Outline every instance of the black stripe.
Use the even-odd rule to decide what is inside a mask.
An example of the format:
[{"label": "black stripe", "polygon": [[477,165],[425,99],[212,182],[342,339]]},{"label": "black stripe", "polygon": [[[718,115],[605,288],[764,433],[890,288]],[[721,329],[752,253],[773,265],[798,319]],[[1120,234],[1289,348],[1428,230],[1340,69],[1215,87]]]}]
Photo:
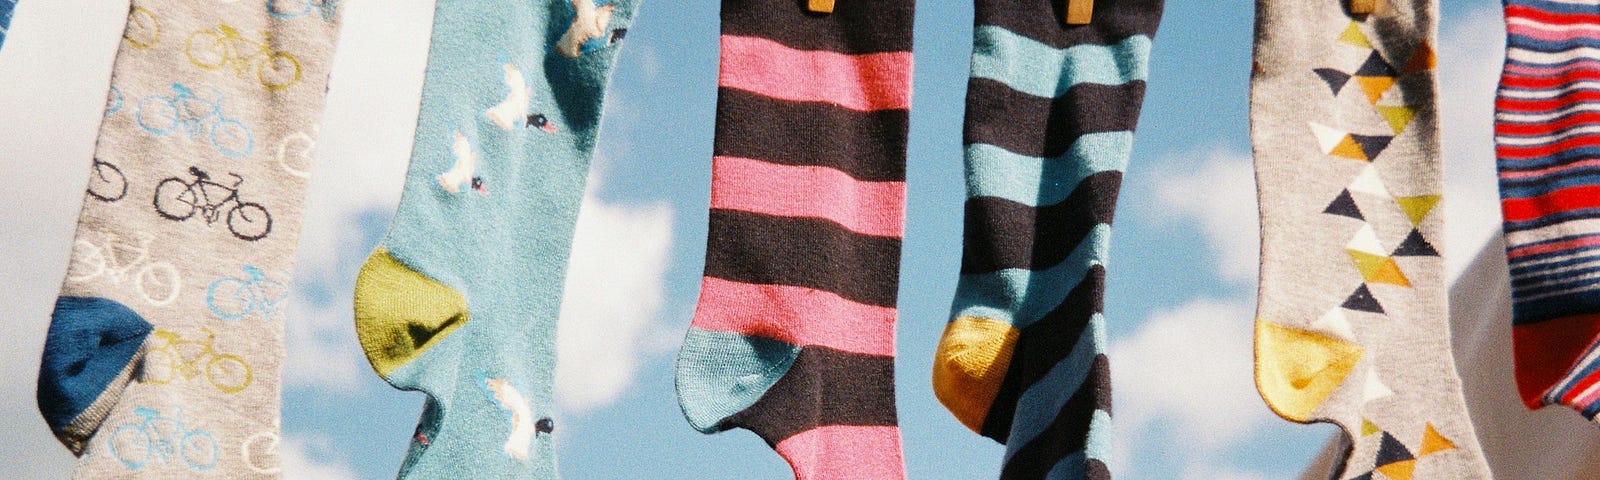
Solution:
[{"label": "black stripe", "polygon": [[893,379],[894,357],[862,354],[808,345],[803,348],[785,375],[753,405],[723,421],[720,426],[724,428],[744,428],[752,431],[774,446],[793,435],[818,427],[834,425],[865,426],[897,426]]},{"label": "black stripe", "polygon": [[912,50],[914,0],[838,1],[832,14],[811,14],[806,10],[806,0],[724,0],[721,5],[722,34],[767,38],[790,47],[803,50],[824,50],[850,54],[906,51]]},{"label": "black stripe", "polygon": [[862,112],[824,103],[783,101],[736,89],[719,88],[714,155],[749,158],[789,165],[831,167],[862,181],[905,181],[906,139],[909,117],[908,111],[902,109]]},{"label": "black stripe", "polygon": [[971,78],[969,82],[965,139],[967,144],[980,143],[994,145],[1019,154],[1036,157],[1054,157],[1063,154],[1079,136],[1089,133],[1121,131],[1132,131],[1136,126],[1145,89],[1145,81],[1137,80],[1122,85],[1077,84],[1060,97],[1049,99],[1019,92],[998,81],[984,78]]},{"label": "black stripe", "polygon": [[[1103,311],[1103,296],[1105,280],[1105,269],[1095,264],[1061,304],[1041,319],[1022,329],[1009,366],[985,419],[981,434],[1002,443],[1009,437],[1017,403],[1025,391],[1043,378],[1064,359],[1070,356],[1093,315]],[[1104,407],[1109,411],[1109,403]]]},{"label": "black stripe", "polygon": [[830,221],[810,218],[779,217],[733,210],[711,209],[705,268],[705,276],[753,284],[798,286],[831,292],[860,303],[891,308],[896,307],[901,238],[860,235]]},{"label": "black stripe", "polygon": [[1071,194],[1062,201],[1050,206],[1035,207],[998,197],[981,196],[968,199],[965,205],[964,243],[961,274],[987,273],[1010,268],[1045,270],[1062,262],[1075,250],[1097,224],[1112,222],[1122,176],[1120,171],[1103,171],[1089,176],[1080,182]]},{"label": "black stripe", "polygon": [[1018,448],[1003,467],[1000,480],[1018,480],[1043,479],[1062,458],[1084,450],[1092,421],[1092,413],[1103,404],[1109,404],[1110,388],[1108,363],[1103,355],[1098,355],[1088,379],[1067,401],[1049,426],[1029,443]]},{"label": "black stripe", "polygon": [[1092,24],[1082,26],[1066,26],[1064,22],[1066,2],[1059,0],[988,0],[975,3],[975,26],[995,25],[1057,48],[1066,48],[1081,44],[1109,45],[1118,43],[1130,36],[1142,34],[1153,38],[1158,28],[1163,5],[1163,0],[1100,0],[1095,3]]}]

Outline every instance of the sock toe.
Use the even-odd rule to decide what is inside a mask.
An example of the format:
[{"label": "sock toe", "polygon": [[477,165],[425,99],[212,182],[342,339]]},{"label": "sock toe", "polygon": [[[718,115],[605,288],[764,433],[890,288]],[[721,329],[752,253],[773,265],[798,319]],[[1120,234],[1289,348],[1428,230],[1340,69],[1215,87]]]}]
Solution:
[{"label": "sock toe", "polygon": [[723,420],[754,405],[763,395],[787,373],[800,352],[800,347],[776,340],[691,327],[684,341],[677,363],[676,379],[680,405],[689,423],[697,430],[707,434],[724,430]]},{"label": "sock toe", "polygon": [[932,379],[936,397],[966,426],[976,432],[981,430],[986,416],[1008,370],[1020,332],[1008,323],[991,319],[975,317],[960,317],[948,323],[936,352]]},{"label": "sock toe", "polygon": [[469,321],[467,302],[461,293],[404,265],[380,247],[363,265],[357,279],[354,300],[355,320],[357,335],[370,364],[379,375],[388,379],[391,372],[415,359]]},{"label": "sock toe", "polygon": [[37,395],[40,410],[54,433],[73,453],[81,452],[85,442],[98,428],[130,380],[132,367],[141,350],[141,346],[153,327],[139,315],[120,303],[105,298],[64,296],[57,299],[46,340],[45,353],[42,359]]}]

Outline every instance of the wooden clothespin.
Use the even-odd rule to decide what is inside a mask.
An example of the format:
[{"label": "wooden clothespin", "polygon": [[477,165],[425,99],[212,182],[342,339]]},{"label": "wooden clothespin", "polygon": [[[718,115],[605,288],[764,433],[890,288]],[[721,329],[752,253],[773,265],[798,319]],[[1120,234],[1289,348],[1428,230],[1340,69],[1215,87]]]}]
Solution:
[{"label": "wooden clothespin", "polygon": [[1354,15],[1366,15],[1374,12],[1376,5],[1376,0],[1350,0],[1350,12]]},{"label": "wooden clothespin", "polygon": [[810,12],[817,13],[832,13],[834,9],[835,0],[808,0],[808,5],[807,7]]},{"label": "wooden clothespin", "polygon": [[1067,0],[1067,5],[1065,19],[1067,25],[1086,25],[1091,23],[1094,4],[1094,0]]}]

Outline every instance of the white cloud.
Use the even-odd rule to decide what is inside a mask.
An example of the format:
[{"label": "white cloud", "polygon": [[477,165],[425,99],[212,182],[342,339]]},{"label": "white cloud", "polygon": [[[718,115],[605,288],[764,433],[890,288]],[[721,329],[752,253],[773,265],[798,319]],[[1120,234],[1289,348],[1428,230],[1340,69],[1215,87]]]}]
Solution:
[{"label": "white cloud", "polygon": [[672,235],[672,211],[664,204],[633,207],[608,203],[586,194],[578,222],[559,326],[557,350],[559,361],[556,373],[556,399],[565,411],[577,413],[613,403],[632,383],[635,372],[647,355],[659,349],[650,341],[661,328],[655,321],[663,300],[663,282]]},{"label": "white cloud", "polygon": [[1499,229],[1500,221],[1493,144],[1493,103],[1502,61],[1505,38],[1504,24],[1497,4],[1489,4],[1445,25],[1439,39],[1439,103],[1446,164],[1444,209],[1446,216],[1448,278],[1455,278],[1472,258]]},{"label": "white cloud", "polygon": [[353,480],[359,477],[348,467],[341,463],[322,463],[312,459],[308,454],[308,447],[314,446],[317,451],[332,451],[336,450],[331,441],[321,437],[306,439],[290,436],[281,442],[279,453],[283,478],[302,480]]},{"label": "white cloud", "polygon": [[[1254,172],[1250,155],[1219,147],[1213,147],[1194,154],[1205,158],[1197,169],[1169,170],[1158,173],[1158,189],[1163,212],[1178,217],[1189,217],[1199,222],[1211,251],[1215,254],[1218,268],[1223,278],[1234,282],[1249,282],[1256,278],[1258,269],[1259,231]],[[1166,165],[1189,165],[1188,161],[1166,161]]]}]

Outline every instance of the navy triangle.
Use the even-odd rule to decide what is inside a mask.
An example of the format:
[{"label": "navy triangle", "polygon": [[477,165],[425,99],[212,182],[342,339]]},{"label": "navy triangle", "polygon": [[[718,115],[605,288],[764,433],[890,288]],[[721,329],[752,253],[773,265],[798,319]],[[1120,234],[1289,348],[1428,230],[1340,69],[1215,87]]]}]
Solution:
[{"label": "navy triangle", "polygon": [[1415,459],[1414,455],[1401,443],[1387,432],[1383,432],[1380,446],[1375,464],[1378,468],[1395,463]]},{"label": "navy triangle", "polygon": [[1372,472],[1368,472],[1358,476],[1354,477],[1348,480],[1372,480],[1373,476]]},{"label": "navy triangle", "polygon": [[1318,68],[1313,71],[1326,82],[1332,91],[1334,95],[1338,94],[1351,78],[1351,75],[1335,69],[1327,68]]},{"label": "navy triangle", "polygon": [[1392,65],[1388,62],[1375,50],[1374,50],[1362,66],[1357,70],[1356,75],[1366,77],[1398,77],[1398,73]]},{"label": "navy triangle", "polygon": [[1422,236],[1418,230],[1414,229],[1410,233],[1394,252],[1391,256],[1440,256],[1437,250]]},{"label": "navy triangle", "polygon": [[1371,293],[1366,284],[1364,283],[1353,292],[1341,306],[1342,308],[1359,311],[1381,314],[1385,314],[1384,309]]},{"label": "navy triangle", "polygon": [[1361,148],[1368,161],[1374,161],[1387,147],[1394,137],[1390,136],[1368,136],[1352,134],[1350,136]]},{"label": "navy triangle", "polygon": [[1327,207],[1322,213],[1344,216],[1364,221],[1364,217],[1348,189],[1341,192]]}]

